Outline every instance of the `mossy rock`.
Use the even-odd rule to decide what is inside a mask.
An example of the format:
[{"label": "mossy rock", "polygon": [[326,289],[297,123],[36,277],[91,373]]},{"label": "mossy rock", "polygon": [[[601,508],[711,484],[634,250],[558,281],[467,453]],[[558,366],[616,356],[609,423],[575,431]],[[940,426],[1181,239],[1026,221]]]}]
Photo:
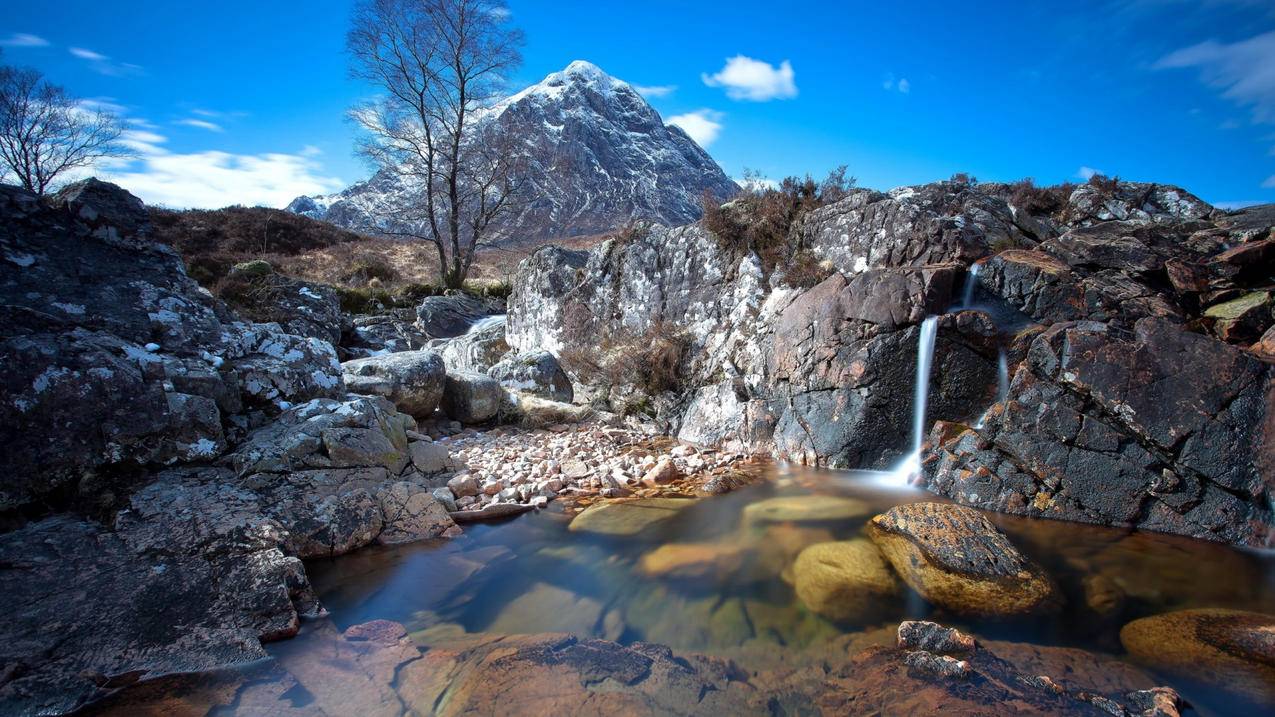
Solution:
[{"label": "mossy rock", "polygon": [[232,267],[230,275],[242,277],[260,277],[269,275],[275,273],[272,265],[265,260],[257,259],[237,264]]},{"label": "mossy rock", "polygon": [[1253,292],[1229,301],[1211,306],[1205,310],[1204,316],[1220,320],[1238,320],[1245,317],[1251,311],[1260,309],[1270,303],[1271,296],[1269,292]]}]

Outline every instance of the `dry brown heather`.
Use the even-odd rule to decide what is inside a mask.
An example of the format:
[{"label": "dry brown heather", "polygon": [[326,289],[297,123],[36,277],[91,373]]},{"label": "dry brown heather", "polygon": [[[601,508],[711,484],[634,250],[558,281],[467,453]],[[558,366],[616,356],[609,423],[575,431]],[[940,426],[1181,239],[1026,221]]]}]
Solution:
[{"label": "dry brown heather", "polygon": [[[282,274],[347,289],[378,288],[389,292],[415,286],[438,286],[437,260],[432,245],[419,242],[372,237],[278,209],[230,207],[218,210],[151,210],[155,239],[174,247],[184,258],[190,275],[202,284],[213,289],[235,264],[261,258]],[[533,246],[480,250],[469,275],[469,283],[480,287],[509,284],[520,262],[540,244]],[[605,238],[604,234],[547,241],[570,248],[588,248]]]}]

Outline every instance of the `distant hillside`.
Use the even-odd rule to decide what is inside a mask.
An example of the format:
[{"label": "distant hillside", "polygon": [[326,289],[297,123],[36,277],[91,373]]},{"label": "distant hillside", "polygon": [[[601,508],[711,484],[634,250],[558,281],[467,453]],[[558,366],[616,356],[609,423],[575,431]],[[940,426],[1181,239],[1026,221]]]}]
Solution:
[{"label": "distant hillside", "polygon": [[[482,112],[476,130],[481,136],[492,132],[508,140],[522,152],[517,184],[524,187],[517,212],[503,219],[501,247],[534,244],[552,238],[593,235],[608,232],[638,218],[675,226],[695,221],[701,216],[701,197],[705,190],[724,201],[740,190],[715,161],[680,128],[667,124],[631,85],[611,76],[589,62],[578,61]],[[394,208],[416,201],[421,190],[384,171],[342,192],[320,197],[298,197],[287,209],[349,228],[373,231],[398,213]]]}]

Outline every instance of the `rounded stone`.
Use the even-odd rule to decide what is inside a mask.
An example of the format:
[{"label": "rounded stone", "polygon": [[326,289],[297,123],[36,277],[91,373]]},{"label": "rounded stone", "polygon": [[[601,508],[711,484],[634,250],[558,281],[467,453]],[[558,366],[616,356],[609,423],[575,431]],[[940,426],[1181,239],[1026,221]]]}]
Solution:
[{"label": "rounded stone", "polygon": [[820,522],[857,519],[870,515],[872,511],[868,504],[860,500],[835,496],[813,495],[775,497],[750,504],[743,510],[743,522],[747,525],[759,525],[765,523],[796,522]]},{"label": "rounded stone", "polygon": [[900,590],[898,581],[874,544],[866,539],[859,538],[854,540],[819,543],[809,546],[798,555],[792,569],[797,596],[808,609],[827,618],[840,621],[865,621],[879,616],[892,606],[896,606]]}]

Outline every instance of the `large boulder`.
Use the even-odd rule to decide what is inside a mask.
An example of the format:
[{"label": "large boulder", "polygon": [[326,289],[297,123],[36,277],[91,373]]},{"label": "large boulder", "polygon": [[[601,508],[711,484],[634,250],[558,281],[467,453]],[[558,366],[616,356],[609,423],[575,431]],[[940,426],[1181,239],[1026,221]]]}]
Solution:
[{"label": "large boulder", "polygon": [[527,352],[507,356],[489,368],[487,373],[501,383],[507,389],[527,393],[554,401],[569,403],[573,400],[573,389],[570,379],[554,355],[546,351]]},{"label": "large boulder", "polygon": [[1041,568],[1024,555],[984,516],[972,509],[957,505],[933,503],[914,503],[893,508],[869,521],[868,534],[904,581],[925,599],[938,606],[958,614],[1005,618],[1047,611],[1058,606],[1057,587]]},{"label": "large boulder", "polygon": [[390,400],[402,411],[414,416],[427,417],[437,409],[443,397],[446,372],[442,358],[433,351],[420,350],[397,352],[348,361],[341,365],[348,391],[358,394],[380,396]]},{"label": "large boulder", "polygon": [[1170,185],[1120,181],[1097,177],[1077,187],[1070,196],[1069,202],[1073,223],[1083,226],[1099,222],[1118,220],[1158,223],[1167,223],[1206,219],[1218,212],[1212,206],[1181,188]]},{"label": "large boulder", "polygon": [[474,373],[448,373],[446,377],[441,406],[444,412],[451,418],[464,424],[481,424],[496,418],[506,403],[506,394],[498,381],[484,374]]}]

